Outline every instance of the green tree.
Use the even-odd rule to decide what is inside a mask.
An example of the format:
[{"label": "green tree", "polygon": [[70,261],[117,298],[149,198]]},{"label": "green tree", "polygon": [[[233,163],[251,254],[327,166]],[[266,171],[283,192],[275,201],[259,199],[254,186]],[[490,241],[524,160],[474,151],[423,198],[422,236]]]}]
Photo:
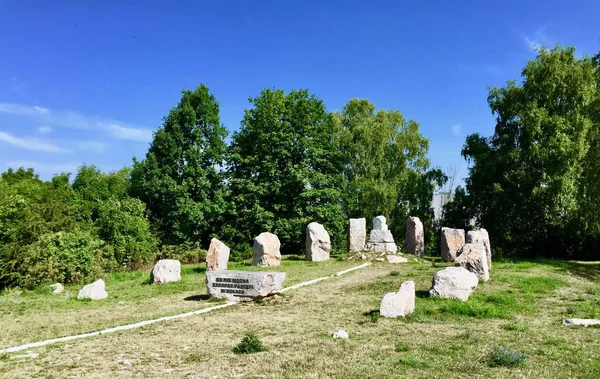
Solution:
[{"label": "green tree", "polygon": [[294,90],[287,94],[282,90],[264,89],[257,98],[249,99],[253,107],[246,110],[240,130],[234,134],[228,155],[228,177],[234,210],[229,220],[229,226],[226,232],[239,248],[249,247],[252,238],[264,231],[270,231],[278,235],[282,244],[282,253],[300,253],[303,249],[304,234],[307,224],[314,221],[324,225],[332,237],[334,248],[344,247],[346,220],[342,210],[343,163],[336,141],[336,131],[322,101],[305,90]]},{"label": "green tree", "polygon": [[200,242],[206,243],[211,235],[218,231],[227,205],[224,199],[225,190],[220,169],[226,148],[224,138],[228,135],[225,127],[220,123],[219,104],[203,83],[193,91],[184,90],[179,104],[172,109],[155,135],[145,159],[139,162],[135,160],[132,175],[132,194],[145,202],[163,244],[192,244]]}]

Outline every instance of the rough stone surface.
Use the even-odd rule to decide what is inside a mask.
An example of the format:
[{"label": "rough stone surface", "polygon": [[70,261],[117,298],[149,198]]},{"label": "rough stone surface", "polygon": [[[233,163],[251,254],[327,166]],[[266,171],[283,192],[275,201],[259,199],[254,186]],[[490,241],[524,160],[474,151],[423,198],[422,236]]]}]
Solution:
[{"label": "rough stone surface", "polygon": [[431,288],[429,292],[430,296],[435,297],[451,299],[458,299],[464,301],[466,301],[478,285],[478,279],[476,275],[461,267],[447,267],[434,275]]},{"label": "rough stone surface", "polygon": [[421,257],[424,255],[424,231],[422,223],[418,217],[408,217],[406,224],[406,233],[405,250],[409,253]]},{"label": "rough stone surface", "polygon": [[56,283],[49,286],[52,291],[54,295],[55,294],[62,293],[64,290],[64,286],[60,283]]},{"label": "rough stone surface", "polygon": [[222,271],[212,271],[206,273],[206,284],[209,295],[219,298],[225,298],[231,301],[250,301],[259,298],[263,298],[273,294],[282,289],[286,276],[286,272],[267,272],[245,271],[224,270]]},{"label": "rough stone surface", "polygon": [[414,281],[405,281],[401,286],[398,292],[394,293],[387,293],[382,300],[380,307],[380,315],[384,317],[404,317],[412,313],[413,313],[415,305],[415,285]]},{"label": "rough stone surface", "polygon": [[458,252],[458,256],[455,260],[455,266],[459,266],[464,268],[478,276],[478,277],[484,281],[489,281],[489,270],[487,264],[487,259],[485,247],[480,244],[473,244],[469,243],[464,245]]},{"label": "rough stone surface", "polygon": [[365,249],[366,236],[366,218],[350,218],[349,221],[349,252],[359,252]]},{"label": "rough stone surface", "polygon": [[386,218],[383,216],[382,215],[375,217],[373,220],[373,230],[387,231],[388,229]]},{"label": "rough stone surface", "polygon": [[448,261],[452,262],[456,259],[458,250],[465,244],[465,231],[462,229],[455,229],[451,228],[443,227],[441,231],[441,256],[443,261]]},{"label": "rough stone surface", "polygon": [[467,232],[466,243],[481,244],[485,247],[488,265],[488,269],[491,269],[492,265],[492,255],[491,246],[490,242],[489,235],[486,229],[481,228],[481,229],[475,231],[471,231]]},{"label": "rough stone surface", "polygon": [[306,260],[316,262],[329,260],[331,249],[331,244],[330,237],[324,226],[316,222],[312,222],[307,226],[306,233]]},{"label": "rough stone surface", "polygon": [[407,263],[408,261],[408,259],[398,255],[387,255],[386,258],[387,262],[390,263]]},{"label": "rough stone surface", "polygon": [[254,255],[252,264],[256,266],[279,266],[281,262],[280,246],[281,246],[279,239],[276,235],[268,232],[263,232],[254,239],[253,252]]},{"label": "rough stone surface", "polygon": [[212,238],[207,254],[206,260],[207,271],[227,270],[228,261],[230,254],[230,248],[216,238]]},{"label": "rough stone surface", "polygon": [[388,243],[389,242],[383,243],[376,243],[368,242],[366,246],[365,245],[365,250],[373,251],[375,252],[379,252],[396,253],[397,251],[397,246],[394,242]]},{"label": "rough stone surface", "polygon": [[181,263],[177,260],[167,259],[163,259],[158,261],[155,265],[151,275],[153,284],[163,284],[172,282],[176,282],[181,280]]},{"label": "rough stone surface", "polygon": [[592,325],[600,325],[600,320],[596,319],[580,319],[575,318],[571,319],[567,319],[563,320],[563,325],[574,326],[582,326],[586,327]]},{"label": "rough stone surface", "polygon": [[348,333],[345,331],[341,329],[340,329],[334,332],[332,337],[335,339],[348,339],[349,337]]},{"label": "rough stone surface", "polygon": [[84,299],[99,300],[107,298],[108,294],[105,289],[105,285],[104,280],[100,279],[85,286],[79,291],[77,298],[79,300]]},{"label": "rough stone surface", "polygon": [[372,243],[393,243],[394,239],[392,234],[390,230],[382,230],[372,229],[369,235],[369,242]]}]

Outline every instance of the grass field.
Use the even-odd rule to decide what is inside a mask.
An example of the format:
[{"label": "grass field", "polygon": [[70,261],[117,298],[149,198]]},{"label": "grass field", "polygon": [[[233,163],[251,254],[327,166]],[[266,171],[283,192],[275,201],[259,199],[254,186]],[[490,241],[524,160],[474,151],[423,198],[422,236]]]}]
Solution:
[{"label": "grass field", "polygon": [[[600,378],[600,328],[562,327],[561,321],[567,317],[600,318],[600,264],[544,261],[495,262],[489,282],[481,284],[468,302],[432,299],[427,296],[433,274],[445,265],[433,260],[419,260],[402,266],[376,262],[370,267],[258,303],[243,304],[199,316],[151,325],[138,329],[34,349],[40,356],[35,359],[11,359],[10,355],[0,356],[1,377],[212,377],[283,378],[293,377],[386,378],[506,377],[549,378]],[[3,345],[47,338],[40,333],[54,330],[42,326],[59,324],[67,314],[71,326],[61,331],[91,330],[89,322],[97,322],[92,315],[116,313],[115,308],[124,307],[130,310],[121,314],[128,322],[140,319],[134,311],[137,307],[148,318],[189,309],[185,298],[204,293],[202,271],[187,267],[184,282],[169,289],[143,285],[143,274],[131,274],[131,279],[109,278],[107,286],[111,299],[105,303],[76,304],[69,308],[51,295],[33,294],[5,294],[0,300]],[[417,292],[415,313],[406,319],[385,319],[376,313],[385,292],[396,291],[404,280],[415,280]],[[348,262],[313,264],[300,261],[286,261],[283,267],[290,279],[286,285],[331,273],[350,266]],[[527,360],[519,367],[495,367],[489,353],[497,344],[527,354]],[[267,351],[247,355],[234,354],[233,349],[247,332],[253,332],[261,339]],[[350,333],[350,340],[332,340],[331,333],[341,327]],[[116,316],[107,316],[105,325],[122,324]],[[208,305],[208,300],[191,301],[196,309]],[[122,284],[123,296],[111,293],[117,284]],[[166,301],[174,302],[173,309],[160,304]],[[124,297],[126,293],[138,296],[134,300]],[[81,325],[72,321],[82,314]],[[30,332],[26,324],[32,320],[34,326]],[[72,294],[63,301],[72,302]],[[13,316],[5,315],[8,308]]]}]

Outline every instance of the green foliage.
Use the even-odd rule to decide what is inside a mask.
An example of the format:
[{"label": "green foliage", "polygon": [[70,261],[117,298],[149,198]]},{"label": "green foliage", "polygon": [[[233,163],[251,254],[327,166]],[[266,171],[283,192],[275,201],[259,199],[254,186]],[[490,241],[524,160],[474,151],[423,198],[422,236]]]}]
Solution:
[{"label": "green foliage", "polygon": [[236,354],[249,354],[254,353],[261,352],[266,350],[259,338],[253,333],[246,333],[242,340],[238,345],[234,347],[233,352]]},{"label": "green foliage", "polygon": [[404,343],[400,343],[400,342],[396,344],[395,349],[396,352],[406,352],[410,350],[410,346]]},{"label": "green foliage", "polygon": [[510,323],[504,324],[500,327],[505,330],[510,331],[524,332],[527,328],[526,325],[520,323],[512,322]]},{"label": "green foliage", "polygon": [[528,355],[522,352],[505,347],[500,345],[493,346],[488,355],[488,365],[491,367],[518,367],[523,365],[528,359]]},{"label": "green foliage", "polygon": [[196,264],[205,261],[207,253],[207,251],[202,249],[197,246],[191,245],[163,245],[158,255],[157,259],[174,259],[178,260],[182,263],[187,264]]},{"label": "green foliage", "polygon": [[396,270],[390,272],[390,276],[400,276],[400,272]]}]

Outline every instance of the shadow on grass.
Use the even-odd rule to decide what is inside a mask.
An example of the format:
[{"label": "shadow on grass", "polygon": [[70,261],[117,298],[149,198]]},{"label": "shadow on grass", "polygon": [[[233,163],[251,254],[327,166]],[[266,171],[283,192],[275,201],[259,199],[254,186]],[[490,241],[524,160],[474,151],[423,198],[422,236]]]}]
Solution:
[{"label": "shadow on grass", "polygon": [[429,298],[429,291],[427,290],[418,290],[416,291],[415,292],[415,296],[418,298]]},{"label": "shadow on grass", "polygon": [[198,295],[190,296],[183,299],[186,301],[205,301],[210,299],[211,297],[211,296],[207,294],[202,294],[204,295]]},{"label": "shadow on grass", "polygon": [[537,259],[519,259],[511,260],[513,259],[499,260],[499,262],[504,263],[513,264],[517,267],[527,269],[532,267],[535,265],[546,265],[551,266],[562,272],[571,274],[589,280],[599,282],[600,280],[600,261],[594,261],[587,262],[583,261],[574,261],[554,259],[539,258]]}]

